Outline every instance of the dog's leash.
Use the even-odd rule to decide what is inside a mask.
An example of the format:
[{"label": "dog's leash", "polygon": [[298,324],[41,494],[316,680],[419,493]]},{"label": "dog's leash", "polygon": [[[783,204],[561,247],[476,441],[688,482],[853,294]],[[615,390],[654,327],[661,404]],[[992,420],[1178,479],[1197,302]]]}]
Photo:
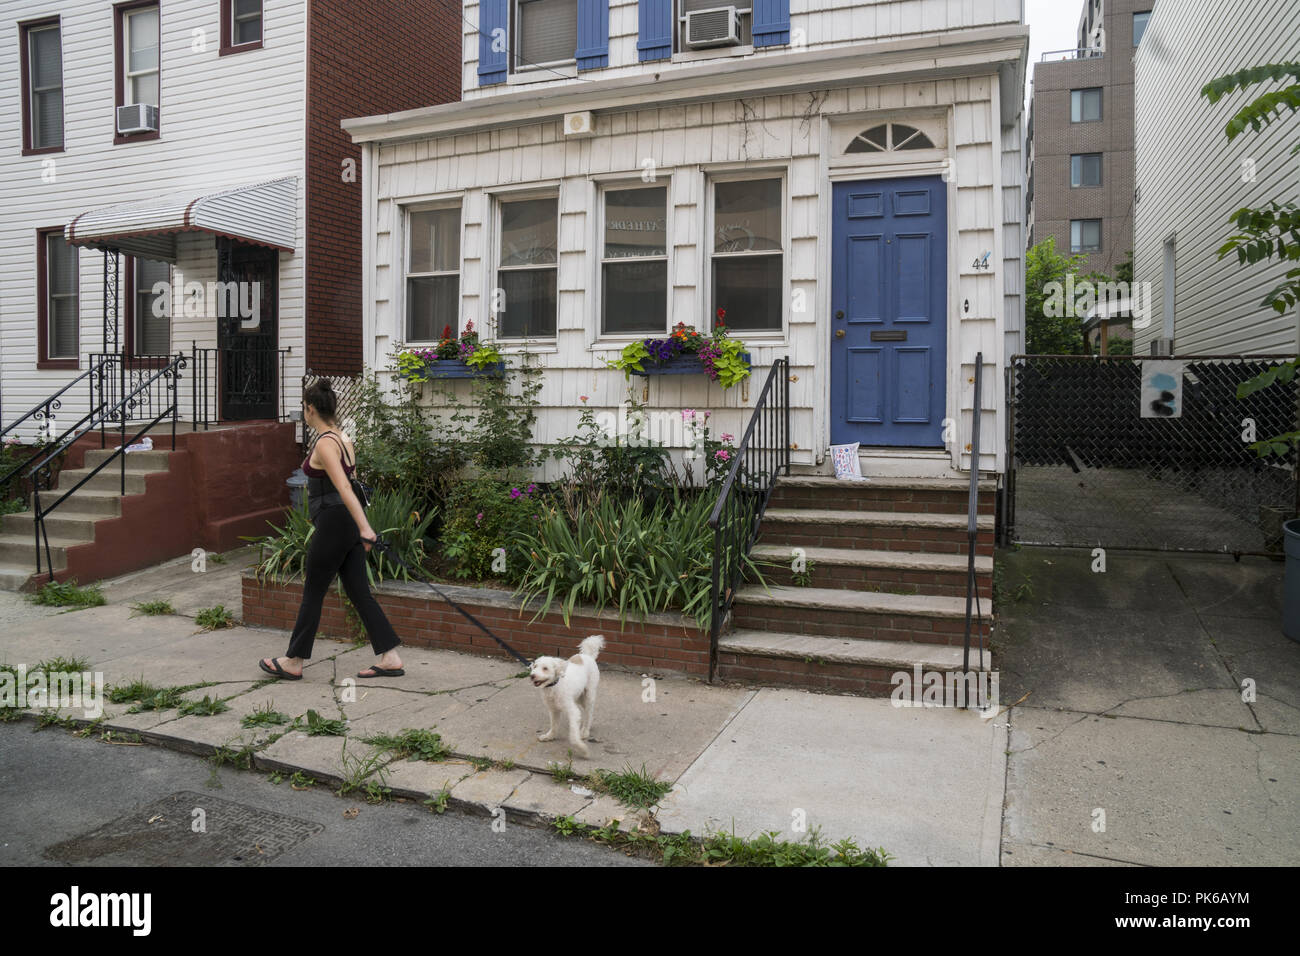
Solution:
[{"label": "dog's leash", "polygon": [[388,542],[377,535],[372,545],[382,548],[385,553],[408,572],[413,578],[429,587],[441,598],[482,631],[503,647],[509,654],[526,667],[531,667],[531,662],[518,653],[513,647],[499,637],[472,615],[429,581],[420,577],[396,552]]}]

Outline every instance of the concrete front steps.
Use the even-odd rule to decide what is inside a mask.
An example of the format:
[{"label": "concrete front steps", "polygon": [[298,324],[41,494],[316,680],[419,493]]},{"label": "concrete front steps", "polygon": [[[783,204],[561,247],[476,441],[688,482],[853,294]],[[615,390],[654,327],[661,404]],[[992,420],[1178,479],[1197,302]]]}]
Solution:
[{"label": "concrete front steps", "polygon": [[[968,481],[960,479],[887,477],[852,483],[824,476],[806,475],[779,478],[761,526],[759,542],[751,555],[763,574],[767,586],[749,582],[738,591],[731,611],[731,630],[720,636],[717,673],[723,678],[792,685],[871,696],[890,696],[892,676],[901,671],[953,671],[962,669],[969,546],[967,527]],[[976,588],[985,622],[991,614],[995,482],[979,482],[976,549]],[[977,622],[972,624],[972,647],[978,648]],[[972,651],[971,669],[979,669],[978,652]],[[984,670],[991,670],[991,656],[984,652]]]},{"label": "concrete front steps", "polygon": [[[45,518],[45,528],[56,581],[76,577],[84,583],[104,575],[94,573],[103,562],[94,560],[99,525],[105,523],[108,537],[120,537],[122,520],[123,508],[121,462],[114,462],[95,475]],[[0,517],[0,589],[16,591],[48,581],[44,545],[41,541],[41,574],[36,576],[36,537],[32,510]],[[157,450],[128,453],[125,457],[127,498],[144,498],[152,480],[157,487],[168,484],[171,455],[185,456],[184,451]],[[41,492],[41,502],[47,507],[114,454],[110,449],[99,449],[96,435],[81,440],[94,445],[78,451],[84,454],[83,467],[60,470],[54,490]]]}]

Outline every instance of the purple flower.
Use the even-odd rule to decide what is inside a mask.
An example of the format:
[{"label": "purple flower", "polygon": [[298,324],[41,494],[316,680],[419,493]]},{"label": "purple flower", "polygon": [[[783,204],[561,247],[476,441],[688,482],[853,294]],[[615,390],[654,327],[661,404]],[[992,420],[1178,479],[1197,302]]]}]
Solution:
[{"label": "purple flower", "polygon": [[485,514],[479,512],[476,517],[476,525],[480,524]]},{"label": "purple flower", "polygon": [[521,491],[516,487],[511,489],[510,496],[512,500],[521,497]]},{"label": "purple flower", "polygon": [[530,483],[527,487],[526,494],[530,495],[536,492],[537,488],[536,484]]}]

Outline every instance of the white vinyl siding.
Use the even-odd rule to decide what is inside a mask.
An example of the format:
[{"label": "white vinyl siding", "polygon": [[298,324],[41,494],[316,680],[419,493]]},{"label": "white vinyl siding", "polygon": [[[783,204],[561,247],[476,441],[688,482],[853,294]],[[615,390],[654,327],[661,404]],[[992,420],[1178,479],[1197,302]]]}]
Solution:
[{"label": "white vinyl siding", "polygon": [[1295,0],[1256,0],[1248,17],[1240,17],[1240,6],[1227,0],[1208,0],[1195,4],[1155,4],[1142,44],[1135,51],[1135,161],[1137,197],[1134,207],[1134,277],[1152,296],[1145,326],[1135,329],[1135,354],[1149,354],[1152,339],[1163,335],[1165,243],[1174,239],[1176,289],[1174,319],[1176,353],[1191,355],[1293,353],[1300,351],[1300,317],[1294,307],[1281,315],[1261,303],[1266,292],[1282,281],[1289,264],[1274,259],[1265,263],[1239,264],[1234,254],[1220,260],[1216,252],[1236,230],[1230,217],[1239,208],[1296,200],[1298,157],[1290,153],[1297,140],[1297,122],[1290,113],[1258,133],[1248,129],[1229,143],[1223,129],[1234,113],[1253,99],[1282,86],[1270,81],[1227,96],[1212,106],[1199,92],[1208,80],[1252,66],[1300,60],[1300,31],[1296,31]]},{"label": "white vinyl siding", "polygon": [[[296,253],[280,253],[279,331],[281,347],[292,347],[285,357],[285,378],[291,384],[304,374],[305,126],[305,3],[286,3],[265,21],[265,48],[257,54],[257,70],[250,70],[242,57],[220,57],[216,0],[167,0],[160,41],[162,76],[172,78],[165,95],[169,118],[162,139],[126,145],[113,145],[114,20],[107,6],[71,3],[61,8],[65,153],[23,158],[16,147],[0,159],[0,330],[0,378],[3,382],[3,420],[6,425],[68,382],[78,371],[35,368],[38,356],[36,229],[69,222],[83,212],[122,202],[140,201],[197,187],[214,189],[286,176],[298,176]],[[81,354],[103,351],[103,253],[83,246],[78,252],[79,302],[78,346]],[[0,60],[14,65],[14,82],[0,86],[0,141],[21,143],[21,84],[17,82],[20,30],[0,31]],[[217,280],[215,238],[207,234],[182,234],[172,277],[202,283]],[[204,307],[188,315],[174,307],[170,331],[171,351],[216,346],[216,316],[202,313]],[[31,0],[0,0],[0,22],[15,23],[33,14]],[[86,390],[65,397],[62,416],[73,422],[85,413]],[[125,347],[126,258],[121,257],[119,347]],[[191,50],[193,25],[210,23],[206,53]],[[37,433],[23,425],[15,436],[30,441]],[[214,146],[214,130],[237,150]]]}]

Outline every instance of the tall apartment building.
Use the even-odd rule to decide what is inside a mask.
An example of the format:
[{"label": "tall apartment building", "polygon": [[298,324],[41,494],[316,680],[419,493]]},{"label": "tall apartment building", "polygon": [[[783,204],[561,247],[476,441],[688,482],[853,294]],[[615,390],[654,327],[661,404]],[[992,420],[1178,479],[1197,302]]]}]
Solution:
[{"label": "tall apartment building", "polygon": [[1134,162],[1133,57],[1149,18],[1155,0],[1085,0],[1079,21],[1075,49],[1047,52],[1035,66],[1026,150],[1028,242],[1031,246],[1053,235],[1059,252],[1086,254],[1084,270],[1110,274],[1130,257],[1134,196]]}]

